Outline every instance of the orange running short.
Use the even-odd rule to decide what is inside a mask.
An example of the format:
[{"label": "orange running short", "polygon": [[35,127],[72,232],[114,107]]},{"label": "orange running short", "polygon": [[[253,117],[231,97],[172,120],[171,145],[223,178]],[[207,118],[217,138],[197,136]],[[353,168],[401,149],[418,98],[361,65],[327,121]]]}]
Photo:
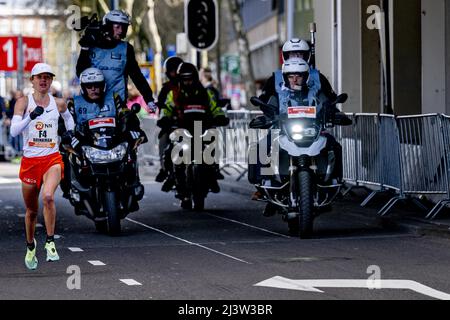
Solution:
[{"label": "orange running short", "polygon": [[59,164],[61,167],[61,180],[64,176],[64,165],[61,154],[59,152],[46,156],[29,158],[23,157],[21,163],[19,177],[22,182],[28,184],[35,185],[39,188],[41,187],[45,173],[52,167]]}]

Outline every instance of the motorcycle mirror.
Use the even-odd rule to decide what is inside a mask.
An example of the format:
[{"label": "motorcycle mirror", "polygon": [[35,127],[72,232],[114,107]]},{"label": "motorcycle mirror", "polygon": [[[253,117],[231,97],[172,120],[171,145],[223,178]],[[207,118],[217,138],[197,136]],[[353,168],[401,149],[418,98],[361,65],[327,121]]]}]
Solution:
[{"label": "motorcycle mirror", "polygon": [[271,127],[272,125],[272,123],[267,117],[263,116],[259,116],[251,121],[249,125],[250,128],[253,129],[267,129]]},{"label": "motorcycle mirror", "polygon": [[131,109],[132,113],[137,114],[140,112],[141,108],[140,104],[136,103],[132,105]]},{"label": "motorcycle mirror", "polygon": [[260,106],[264,104],[264,102],[258,98],[256,97],[252,97],[251,96],[250,101],[254,106]]},{"label": "motorcycle mirror", "polygon": [[277,113],[276,112],[277,108],[275,106],[268,104],[265,103],[260,99],[256,97],[252,97],[250,100],[251,103],[256,106],[259,106],[262,111],[266,114],[272,117],[273,116]]},{"label": "motorcycle mirror", "polygon": [[222,108],[229,107],[227,106],[231,104],[231,100],[229,99],[219,99],[218,102],[219,107]]},{"label": "motorcycle mirror", "polygon": [[348,99],[348,95],[346,93],[342,93],[344,94],[341,94],[337,97],[336,102],[336,104],[340,104],[345,103]]}]

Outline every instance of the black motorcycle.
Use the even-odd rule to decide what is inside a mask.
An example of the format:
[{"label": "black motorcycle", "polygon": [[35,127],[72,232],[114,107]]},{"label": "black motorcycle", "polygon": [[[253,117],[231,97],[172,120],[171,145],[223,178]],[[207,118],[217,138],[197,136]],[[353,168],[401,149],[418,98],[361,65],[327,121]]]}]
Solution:
[{"label": "black motorcycle", "polygon": [[121,231],[121,222],[129,213],[139,210],[138,202],[142,199],[144,192],[144,186],[139,182],[138,175],[137,150],[139,145],[148,141],[145,133],[141,130],[132,131],[129,127],[139,128],[139,121],[136,115],[140,110],[140,106],[136,103],[130,111],[115,117],[102,117],[89,120],[77,129],[71,142],[62,143],[67,152],[70,169],[70,178],[69,201],[74,206],[76,215],[84,215],[93,220],[98,231],[112,235],[118,235]]},{"label": "black motorcycle", "polygon": [[[254,177],[259,174],[253,172],[261,169],[261,166],[249,166],[249,175],[253,174],[253,178],[249,176],[249,180],[260,180],[254,184],[259,193],[263,195],[262,201],[267,202],[276,208],[275,212],[282,214],[283,218],[288,224],[290,234],[302,238],[308,238],[312,236],[314,218],[333,202],[340,189],[341,185],[332,176],[336,161],[336,154],[328,147],[330,139],[335,139],[326,133],[326,129],[338,125],[348,125],[352,122],[343,113],[329,112],[338,103],[344,103],[347,99],[347,94],[339,95],[337,100],[327,105],[307,106],[289,106],[287,114],[278,115],[278,106],[271,104],[267,104],[255,97],[251,99],[252,104],[260,107],[265,114],[253,120],[250,124],[251,129],[279,129],[279,135],[276,139],[279,144],[279,175],[271,177],[266,180]],[[271,182],[266,184],[267,180]]]},{"label": "black motorcycle", "polygon": [[[220,190],[217,183],[218,167],[215,161],[215,148],[212,144],[218,136],[219,133],[216,127],[228,125],[230,119],[223,117],[217,122],[207,118],[201,108],[197,110],[195,105],[185,115],[183,121],[178,121],[183,125],[172,125],[171,132],[169,138],[171,143],[164,155],[167,166],[172,166],[171,175],[175,182],[176,197],[181,200],[181,207],[187,210],[204,211],[205,200],[209,192],[218,193]],[[210,159],[205,159],[204,154],[208,154]]]}]

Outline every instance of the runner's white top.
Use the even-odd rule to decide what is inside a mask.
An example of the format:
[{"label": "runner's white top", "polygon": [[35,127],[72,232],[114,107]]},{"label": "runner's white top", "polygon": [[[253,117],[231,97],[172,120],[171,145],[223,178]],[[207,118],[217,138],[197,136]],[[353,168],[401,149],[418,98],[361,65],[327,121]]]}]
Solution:
[{"label": "runner's white top", "polygon": [[[48,106],[44,108],[44,113],[40,116],[30,122],[27,127],[23,132],[24,147],[23,148],[24,156],[28,158],[47,156],[59,152],[58,122],[60,114],[59,113],[56,102],[53,96],[49,93],[50,102]],[[32,94],[28,95],[28,105],[25,112],[25,115],[29,114],[37,106]]]}]

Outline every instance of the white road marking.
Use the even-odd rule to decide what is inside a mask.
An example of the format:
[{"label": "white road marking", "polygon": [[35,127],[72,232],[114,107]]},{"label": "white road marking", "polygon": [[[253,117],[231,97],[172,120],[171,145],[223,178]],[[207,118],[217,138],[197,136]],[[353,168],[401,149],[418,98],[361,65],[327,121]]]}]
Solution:
[{"label": "white road marking", "polygon": [[227,218],[226,218],[209,213],[206,212],[207,215],[220,219],[227,221],[228,221],[242,225],[248,227],[259,230],[265,232],[282,237],[290,239],[292,237],[285,235],[275,232],[262,228],[244,223],[239,221]]},{"label": "white road marking", "polygon": [[196,246],[201,248],[215,253],[229,258],[240,262],[248,264],[253,264],[251,263],[246,261],[227,254],[221,252],[202,245],[197,243],[192,242],[178,237],[165,232],[156,228],[147,225],[129,218],[125,219],[131,222],[142,226],[152,230],[158,232],[175,239],[181,241],[190,245]]},{"label": "white road marking", "polygon": [[87,261],[94,266],[105,266],[106,264],[100,261],[96,260],[92,261]]},{"label": "white road marking", "polygon": [[12,206],[5,206],[4,209],[9,210],[11,210],[15,208]]},{"label": "white road marking", "polygon": [[36,228],[43,228],[43,225],[39,223],[37,223],[36,226]]},{"label": "white road marking", "polygon": [[76,247],[69,247],[68,249],[72,252],[83,252],[84,250],[80,248]]},{"label": "white road marking", "polygon": [[408,289],[427,296],[442,300],[450,300],[450,294],[440,291],[439,291],[415,281],[409,280],[389,280],[359,279],[333,279],[311,280],[295,280],[277,276],[258,283],[253,286],[257,286],[277,288],[322,293],[324,292],[316,288],[355,288],[378,289]]},{"label": "white road marking", "polygon": [[133,279],[118,279],[122,282],[129,286],[142,286],[142,284]]},{"label": "white road marking", "polygon": [[18,214],[16,215],[20,218],[25,218],[26,215],[24,214]]},{"label": "white road marking", "polygon": [[19,180],[21,179],[15,178],[8,178],[0,177],[0,184],[13,184],[22,182]]}]

